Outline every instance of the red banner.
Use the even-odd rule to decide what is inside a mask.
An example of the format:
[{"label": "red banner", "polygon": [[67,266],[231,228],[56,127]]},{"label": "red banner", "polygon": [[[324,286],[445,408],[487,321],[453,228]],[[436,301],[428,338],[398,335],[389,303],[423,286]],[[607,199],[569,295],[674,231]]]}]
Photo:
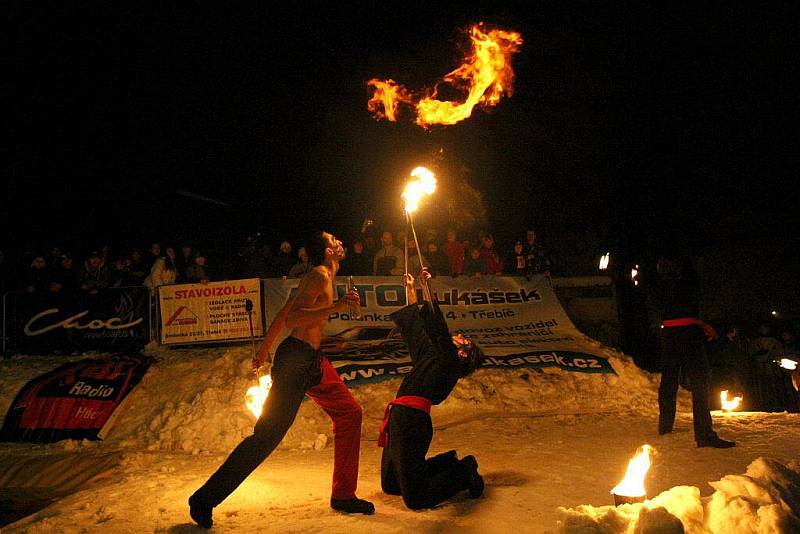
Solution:
[{"label": "red banner", "polygon": [[119,354],[101,359],[87,359],[68,363],[32,380],[22,388],[9,409],[0,432],[0,441],[54,442],[64,439],[99,439],[98,434],[120,403],[138,383],[147,371],[152,359],[144,356]]}]

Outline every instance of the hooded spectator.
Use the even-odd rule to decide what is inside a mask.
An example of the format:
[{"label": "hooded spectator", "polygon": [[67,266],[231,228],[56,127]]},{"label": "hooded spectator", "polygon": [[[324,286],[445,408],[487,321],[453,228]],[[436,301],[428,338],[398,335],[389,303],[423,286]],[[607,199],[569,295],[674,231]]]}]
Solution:
[{"label": "hooded spectator", "polygon": [[129,275],[132,286],[139,286],[144,284],[144,281],[149,273],[149,269],[146,268],[141,252],[138,248],[131,249],[130,258],[130,270]]},{"label": "hooded spectator", "polygon": [[186,282],[187,270],[193,263],[194,253],[191,243],[185,242],[181,247],[180,252],[177,257],[175,263],[176,263],[177,281],[179,283]]},{"label": "hooded spectator", "polygon": [[54,282],[60,285],[60,290],[62,294],[70,295],[74,293],[78,287],[79,277],[78,271],[74,264],[73,257],[68,251],[61,255],[59,262],[54,269],[52,277]]},{"label": "hooded spectator", "polygon": [[81,289],[86,292],[91,294],[95,294],[100,290],[111,286],[111,278],[109,270],[103,264],[101,253],[96,250],[90,253],[86,261],[80,278],[81,284]]},{"label": "hooded spectator", "polygon": [[445,276],[449,274],[449,267],[447,258],[443,252],[439,250],[437,242],[433,239],[427,242],[427,250],[425,254],[426,265],[433,276]]}]

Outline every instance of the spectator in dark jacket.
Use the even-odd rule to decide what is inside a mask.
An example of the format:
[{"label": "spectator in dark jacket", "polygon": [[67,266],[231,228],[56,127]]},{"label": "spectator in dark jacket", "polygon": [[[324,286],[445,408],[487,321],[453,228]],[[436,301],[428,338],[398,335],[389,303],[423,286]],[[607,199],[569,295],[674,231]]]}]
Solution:
[{"label": "spectator in dark jacket", "polygon": [[132,249],[129,257],[130,259],[130,268],[129,275],[132,286],[142,286],[149,272],[143,260],[141,251],[136,248]]},{"label": "spectator in dark jacket", "polygon": [[210,276],[206,264],[206,257],[199,252],[194,255],[192,264],[187,267],[186,274],[186,283],[208,283],[210,280]]},{"label": "spectator in dark jacket", "polygon": [[372,274],[372,258],[370,254],[365,251],[364,242],[357,238],[352,244],[341,264],[340,275],[368,276]]},{"label": "spectator in dark jacket", "polygon": [[476,247],[471,247],[469,257],[467,257],[465,261],[463,274],[469,277],[478,278],[486,273],[486,267],[482,257],[481,256],[481,250]]},{"label": "spectator in dark jacket", "polygon": [[81,285],[81,289],[86,292],[91,294],[95,294],[101,289],[109,287],[111,283],[110,271],[103,265],[101,255],[98,251],[92,251],[85,263],[80,277]]},{"label": "spectator in dark jacket", "polygon": [[24,290],[28,293],[44,295],[49,289],[50,277],[47,267],[47,263],[43,255],[37,253],[32,259],[30,264],[23,277],[23,284]]},{"label": "spectator in dark jacket", "polygon": [[278,254],[274,257],[272,271],[273,276],[278,277],[285,277],[289,275],[289,273],[295,262],[291,255],[292,245],[287,241],[283,241],[280,245]]},{"label": "spectator in dark jacket", "polygon": [[180,252],[175,260],[176,268],[177,283],[182,283],[186,281],[187,269],[193,264],[194,254],[192,246],[188,243],[184,243],[181,247]]},{"label": "spectator in dark jacket", "polygon": [[448,258],[440,251],[437,243],[434,239],[427,242],[427,250],[425,255],[426,265],[431,275],[436,276],[447,276],[449,272]]}]

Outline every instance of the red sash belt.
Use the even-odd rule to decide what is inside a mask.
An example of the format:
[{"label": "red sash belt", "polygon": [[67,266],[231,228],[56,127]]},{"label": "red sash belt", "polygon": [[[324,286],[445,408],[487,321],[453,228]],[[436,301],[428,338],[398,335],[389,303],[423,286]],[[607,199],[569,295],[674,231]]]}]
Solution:
[{"label": "red sash belt", "polygon": [[703,329],[708,339],[714,339],[718,337],[718,335],[714,328],[699,319],[693,318],[679,318],[675,319],[664,320],[661,327],[679,327],[697,325]]},{"label": "red sash belt", "polygon": [[392,405],[400,405],[422,411],[429,414],[431,407],[431,400],[418,396],[401,396],[388,403],[380,430],[378,441],[378,447],[386,447],[388,443],[388,433],[386,428],[388,423]]}]

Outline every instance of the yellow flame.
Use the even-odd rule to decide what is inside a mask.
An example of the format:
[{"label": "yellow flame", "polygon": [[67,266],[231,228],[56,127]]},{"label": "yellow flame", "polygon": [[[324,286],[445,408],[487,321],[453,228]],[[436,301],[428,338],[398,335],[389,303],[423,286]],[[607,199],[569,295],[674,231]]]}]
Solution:
[{"label": "yellow flame", "polygon": [[722,410],[727,411],[732,411],[738,409],[743,397],[737,396],[732,399],[727,398],[728,390],[723,390],[720,396],[721,400]]},{"label": "yellow flame", "polygon": [[789,370],[793,370],[797,369],[797,362],[794,360],[786,358],[782,358],[780,361],[780,366],[785,369]]},{"label": "yellow flame", "polygon": [[437,99],[438,87],[434,89],[431,95],[424,98],[417,104],[417,124],[424,127],[433,124],[451,125],[470,117],[475,105],[495,106],[503,94],[511,95],[513,91],[512,86],[514,75],[510,62],[510,56],[518,50],[522,43],[522,39],[519,33],[501,30],[482,31],[481,25],[475,25],[471,28],[470,35],[472,43],[472,55],[466,58],[464,63],[444,77],[444,82],[459,88],[463,87],[467,89],[467,98],[462,102],[441,101]]},{"label": "yellow flame", "polygon": [[253,413],[256,418],[259,418],[261,414],[263,405],[268,396],[272,383],[271,375],[264,375],[260,377],[258,386],[252,386],[246,391],[245,401],[247,408]]},{"label": "yellow flame", "polygon": [[646,491],[644,487],[644,479],[651,465],[650,456],[652,449],[651,445],[645,444],[637,450],[637,453],[629,462],[625,476],[622,481],[611,490],[611,493],[619,496],[638,497],[646,496]]},{"label": "yellow flame", "polygon": [[420,201],[423,196],[432,194],[436,189],[437,182],[434,174],[428,169],[424,167],[416,167],[411,173],[412,177],[417,178],[407,184],[402,196],[405,202],[405,211],[410,214],[416,211]]},{"label": "yellow flame", "polygon": [[398,107],[401,102],[410,103],[411,98],[408,92],[403,86],[398,84],[393,80],[382,81],[377,79],[373,79],[367,82],[368,86],[374,87],[375,91],[372,97],[368,102],[368,109],[373,115],[377,119],[385,118],[390,121],[395,122],[397,119]]},{"label": "yellow flame", "polygon": [[610,253],[608,252],[601,256],[601,258],[599,264],[599,269],[601,270],[605,270],[609,267]]},{"label": "yellow flame", "polygon": [[[475,24],[469,31],[472,44],[471,54],[467,55],[460,66],[448,74],[430,90],[424,91],[425,96],[416,103],[416,123],[424,128],[434,124],[451,125],[470,117],[475,106],[489,107],[497,105],[503,95],[512,96],[514,73],[511,67],[511,56],[518,51],[523,42],[520,33],[498,29],[486,30],[482,24]],[[412,105],[415,99],[407,89],[392,80],[371,79],[367,84],[376,89],[368,104],[368,109],[377,120],[384,118],[396,122],[398,106],[401,102]],[[466,94],[464,101],[443,101],[438,99],[439,85],[445,83]]]}]

